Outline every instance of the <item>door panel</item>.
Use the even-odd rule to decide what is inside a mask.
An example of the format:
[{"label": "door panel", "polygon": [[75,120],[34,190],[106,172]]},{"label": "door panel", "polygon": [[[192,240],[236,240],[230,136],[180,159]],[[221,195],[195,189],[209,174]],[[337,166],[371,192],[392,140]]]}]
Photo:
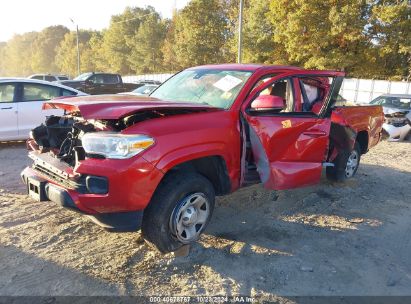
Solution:
[{"label": "door panel", "polygon": [[[311,185],[319,182],[322,170],[322,165],[326,160],[328,150],[331,122],[329,116],[329,107],[335,101],[343,79],[344,73],[331,71],[292,71],[283,74],[277,75],[266,81],[257,81],[249,96],[242,106],[242,112],[247,121],[250,133],[251,149],[261,180],[266,188],[273,189],[288,189]],[[262,112],[250,109],[252,101],[270,87],[287,79],[292,79],[293,89],[293,96],[285,97],[286,107],[280,111],[275,109]],[[332,81],[328,87],[327,96],[322,96],[323,103],[317,112],[305,111],[301,107],[303,99],[303,92],[298,84],[301,77],[322,78],[324,77]],[[269,94],[279,96],[279,93]]]},{"label": "door panel", "polygon": [[259,116],[246,116],[250,129],[250,137],[253,153],[257,168],[263,183],[266,188],[279,190],[311,185],[319,182],[321,176],[322,164],[326,157],[327,152],[330,126],[330,120],[313,117]]},{"label": "door panel", "polygon": [[49,110],[43,110],[42,108],[44,101],[29,101],[25,102],[18,102],[18,112],[19,138],[28,138],[31,130],[45,122],[47,116],[55,115],[60,116],[64,114],[64,110],[57,109]]},{"label": "door panel", "polygon": [[0,105],[0,140],[9,140],[18,139],[18,135],[17,114],[17,108],[16,103],[12,102],[10,103],[2,102]]},{"label": "door panel", "polygon": [[21,89],[21,94],[19,94],[19,99],[17,103],[18,111],[18,130],[19,138],[28,138],[31,130],[45,122],[46,116],[55,115],[63,115],[64,111],[59,109],[53,110],[42,110],[43,103],[53,98],[61,95],[61,90],[57,87],[47,85],[31,83],[23,83]]},{"label": "door panel", "polygon": [[0,85],[0,140],[11,140],[18,139],[17,109],[16,103],[14,101],[16,86],[14,83],[4,83]]}]

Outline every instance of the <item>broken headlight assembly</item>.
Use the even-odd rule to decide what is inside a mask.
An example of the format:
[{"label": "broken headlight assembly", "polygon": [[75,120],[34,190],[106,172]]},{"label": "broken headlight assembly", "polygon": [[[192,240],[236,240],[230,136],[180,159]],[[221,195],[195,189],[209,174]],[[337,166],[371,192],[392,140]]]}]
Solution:
[{"label": "broken headlight assembly", "polygon": [[101,156],[110,159],[126,159],[135,156],[154,144],[154,139],[145,135],[127,135],[115,133],[97,132],[93,132],[91,133],[86,133],[81,139],[84,150],[89,155]]}]

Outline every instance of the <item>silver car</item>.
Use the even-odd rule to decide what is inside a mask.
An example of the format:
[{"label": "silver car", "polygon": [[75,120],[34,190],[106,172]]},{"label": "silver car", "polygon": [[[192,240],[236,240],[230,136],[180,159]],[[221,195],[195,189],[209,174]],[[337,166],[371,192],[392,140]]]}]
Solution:
[{"label": "silver car", "polygon": [[411,130],[411,95],[403,94],[385,94],[387,95],[382,95],[370,102],[370,104],[383,106],[383,109],[385,117],[385,121],[383,125],[383,130],[385,131],[389,141],[402,141],[407,137]]}]

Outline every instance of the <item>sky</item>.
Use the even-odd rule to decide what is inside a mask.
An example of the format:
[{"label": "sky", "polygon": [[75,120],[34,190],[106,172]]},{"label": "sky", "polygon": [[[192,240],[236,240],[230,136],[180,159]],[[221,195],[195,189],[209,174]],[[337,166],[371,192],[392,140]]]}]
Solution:
[{"label": "sky", "polygon": [[111,15],[119,14],[128,6],[133,6],[144,7],[148,5],[152,6],[165,18],[171,17],[174,5],[179,9],[183,8],[190,0],[156,0],[152,1],[146,0],[6,0],[1,3],[0,8],[1,12],[0,23],[0,41],[6,41],[14,35],[32,31],[41,31],[44,27],[61,24],[74,31],[75,27],[71,22],[70,18],[78,24],[80,29],[94,29],[99,30],[108,27]]}]

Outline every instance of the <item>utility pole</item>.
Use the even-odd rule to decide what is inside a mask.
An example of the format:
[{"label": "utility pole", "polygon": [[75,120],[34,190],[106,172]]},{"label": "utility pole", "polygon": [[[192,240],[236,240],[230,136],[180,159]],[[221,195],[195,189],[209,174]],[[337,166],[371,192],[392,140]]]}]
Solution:
[{"label": "utility pole", "polygon": [[79,40],[79,31],[78,24],[76,24],[70,17],[70,21],[76,26],[76,36],[77,52],[77,70],[79,76],[80,74],[80,57]]},{"label": "utility pole", "polygon": [[243,14],[243,0],[240,0],[239,12],[239,16],[238,35],[238,63],[242,63],[242,32]]}]

